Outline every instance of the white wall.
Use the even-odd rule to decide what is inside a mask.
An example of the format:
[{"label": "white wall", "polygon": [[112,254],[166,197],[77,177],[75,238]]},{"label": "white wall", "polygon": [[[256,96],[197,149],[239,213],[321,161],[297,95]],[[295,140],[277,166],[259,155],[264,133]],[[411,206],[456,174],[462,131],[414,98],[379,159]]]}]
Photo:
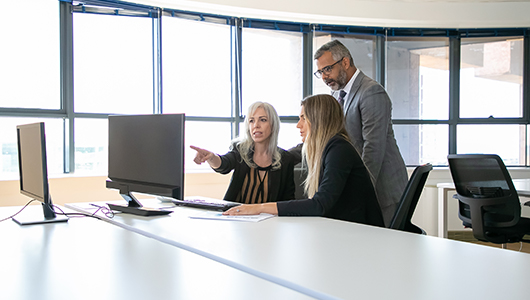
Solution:
[{"label": "white wall", "polygon": [[520,0],[423,0],[330,0],[326,1],[316,0],[171,0],[128,0],[135,2],[147,4],[159,7],[218,14],[232,16],[322,24],[351,25],[383,27],[470,28],[497,28],[526,27],[530,26],[530,2]]}]

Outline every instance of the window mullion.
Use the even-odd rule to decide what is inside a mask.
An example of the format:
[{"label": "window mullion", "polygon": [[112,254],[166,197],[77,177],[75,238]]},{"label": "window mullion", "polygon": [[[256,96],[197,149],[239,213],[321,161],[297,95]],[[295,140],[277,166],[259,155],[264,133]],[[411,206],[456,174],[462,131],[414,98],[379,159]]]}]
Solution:
[{"label": "window mullion", "polygon": [[66,118],[64,119],[63,136],[63,173],[71,173],[75,171],[75,152],[74,129],[74,84],[73,77],[73,20],[72,7],[70,3],[60,2],[60,56],[61,68],[60,72],[61,84],[61,109],[66,112]]},{"label": "window mullion", "polygon": [[449,40],[449,154],[457,154],[457,125],[459,120],[460,78],[460,67],[461,41],[460,37],[450,37]]},{"label": "window mullion", "polygon": [[162,94],[163,96],[162,73],[162,14],[159,12],[157,17],[152,19],[152,37],[153,65],[153,113],[163,113],[163,107]]},{"label": "window mullion", "polygon": [[242,20],[238,18],[234,18],[234,23],[231,27],[231,60],[232,92],[232,110],[231,114],[234,119],[231,126],[232,130],[231,135],[232,139],[239,136],[239,125],[243,121],[241,109],[241,92],[242,56]]},{"label": "window mullion", "polygon": [[302,62],[303,69],[302,80],[303,80],[302,85],[303,97],[308,97],[306,96],[312,95],[313,75],[313,36],[314,38],[313,31],[309,32],[303,33],[302,40],[302,45],[303,49]]},{"label": "window mullion", "polygon": [[384,36],[379,35],[375,37],[374,46],[375,52],[374,67],[375,77],[374,79],[378,82],[384,87],[386,86],[386,35]]}]

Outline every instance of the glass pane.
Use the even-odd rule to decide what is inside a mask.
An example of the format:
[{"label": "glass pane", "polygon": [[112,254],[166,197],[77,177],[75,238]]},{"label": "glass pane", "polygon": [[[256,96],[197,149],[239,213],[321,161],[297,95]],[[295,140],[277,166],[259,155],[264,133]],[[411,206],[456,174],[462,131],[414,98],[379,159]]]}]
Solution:
[{"label": "glass pane", "polygon": [[46,145],[47,153],[48,173],[49,177],[63,173],[63,119],[47,119],[25,118],[16,118],[4,117],[0,119],[0,143],[2,156],[0,162],[0,180],[13,180],[19,178],[18,161],[17,135],[16,126],[19,125],[41,122],[45,122]]},{"label": "glass pane", "polygon": [[163,70],[163,113],[184,113],[188,116],[198,116],[231,117],[231,37],[230,26],[186,20],[169,17],[163,17],[163,49],[162,54]]},{"label": "glass pane", "polygon": [[507,166],[514,166],[525,165],[526,145],[526,138],[525,125],[457,125],[457,154],[479,153],[488,154],[495,154],[499,155]]},{"label": "glass pane", "polygon": [[496,118],[521,117],[523,113],[522,94],[523,54],[523,38],[503,39],[490,39],[462,39],[461,54],[460,93],[460,118],[487,118],[491,116]]},{"label": "glass pane", "polygon": [[[375,63],[374,58],[375,54],[374,41],[374,37],[349,35],[347,36],[337,36],[327,33],[316,33],[313,42],[313,48],[314,52],[326,43],[332,40],[338,40],[348,48],[354,61],[355,66],[359,69],[366,75],[371,78],[374,78],[375,74]],[[331,92],[329,87],[325,85],[323,81],[313,76],[313,94],[328,94]],[[315,63],[313,59],[313,73],[317,70]]]},{"label": "glass pane", "polygon": [[281,123],[280,131],[279,136],[278,146],[286,150],[287,150],[297,145],[302,142],[302,138],[300,135],[300,130],[296,127],[296,123]]},{"label": "glass pane", "polygon": [[447,165],[448,145],[448,125],[394,125],[395,136],[401,153],[407,166],[415,166],[430,163],[433,165]]},{"label": "glass pane", "polygon": [[2,55],[0,55],[0,107],[25,108],[60,109],[60,92],[59,17],[58,0],[29,0],[24,2],[14,1],[2,1],[2,16],[0,20],[0,34],[2,41]]},{"label": "glass pane", "polygon": [[85,174],[105,176],[108,174],[108,119],[91,119],[75,118],[75,174]]},{"label": "glass pane", "polygon": [[396,38],[388,37],[387,42],[387,69],[386,88],[393,104],[393,119],[418,119],[447,120],[449,115],[449,77],[448,38]]},{"label": "glass pane", "polygon": [[246,114],[249,105],[257,101],[267,102],[273,105],[280,116],[298,116],[300,103],[303,97],[302,86],[302,33],[298,33],[244,28],[242,34],[242,114]]},{"label": "glass pane", "polygon": [[152,22],[150,18],[116,16],[76,13],[74,17],[74,88],[75,112],[134,114],[153,113],[153,64],[152,41]]},{"label": "glass pane", "polygon": [[197,152],[188,146],[193,145],[208,150],[217,154],[223,155],[229,151],[231,139],[231,124],[228,122],[208,122],[186,121],[185,128],[185,140],[186,144],[185,149],[185,168],[186,172],[194,170],[211,170],[207,162],[200,165],[198,165],[193,161]]}]

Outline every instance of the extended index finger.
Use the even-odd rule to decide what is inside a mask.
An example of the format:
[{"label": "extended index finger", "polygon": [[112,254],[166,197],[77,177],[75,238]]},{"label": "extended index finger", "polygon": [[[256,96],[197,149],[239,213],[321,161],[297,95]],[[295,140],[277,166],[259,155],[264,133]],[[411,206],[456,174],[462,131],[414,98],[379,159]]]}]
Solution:
[{"label": "extended index finger", "polygon": [[207,150],[191,145],[190,145],[190,149],[191,148],[199,152],[206,151],[207,151]]}]

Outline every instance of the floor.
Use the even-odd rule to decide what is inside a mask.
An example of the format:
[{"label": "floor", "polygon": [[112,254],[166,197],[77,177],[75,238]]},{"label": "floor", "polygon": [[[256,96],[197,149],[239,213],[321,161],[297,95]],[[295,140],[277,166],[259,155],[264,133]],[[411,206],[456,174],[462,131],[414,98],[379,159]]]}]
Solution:
[{"label": "floor", "polygon": [[[472,231],[448,231],[448,238],[450,239],[468,242],[494,247],[501,248],[501,244],[496,244],[484,242],[479,241],[473,237]],[[526,253],[530,253],[530,243],[511,243],[507,245],[507,249]],[[530,236],[527,235],[525,238],[530,240]]]}]

